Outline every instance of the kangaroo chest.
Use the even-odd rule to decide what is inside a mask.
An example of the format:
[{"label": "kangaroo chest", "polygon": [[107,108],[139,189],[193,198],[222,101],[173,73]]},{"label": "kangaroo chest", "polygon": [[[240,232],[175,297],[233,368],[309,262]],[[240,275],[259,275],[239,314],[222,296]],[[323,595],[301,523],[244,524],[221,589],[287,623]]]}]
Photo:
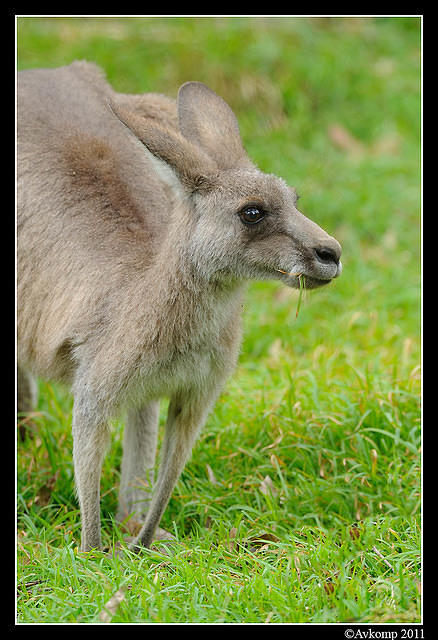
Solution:
[{"label": "kangaroo chest", "polygon": [[150,353],[146,355],[147,366],[143,370],[146,385],[158,396],[169,395],[180,389],[190,387],[200,388],[207,384],[214,384],[214,377],[221,378],[231,372],[236,363],[241,338],[240,315],[235,309],[221,309],[219,315],[213,321],[205,316],[194,318],[190,326],[175,323],[174,334],[165,341],[158,336],[156,342],[152,344]]}]

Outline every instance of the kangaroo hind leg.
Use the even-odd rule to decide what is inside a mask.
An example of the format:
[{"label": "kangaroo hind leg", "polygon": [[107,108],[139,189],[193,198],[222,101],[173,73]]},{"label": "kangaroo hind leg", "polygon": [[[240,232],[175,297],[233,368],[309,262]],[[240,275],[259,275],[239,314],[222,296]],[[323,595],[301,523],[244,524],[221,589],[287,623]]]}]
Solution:
[{"label": "kangaroo hind leg", "polygon": [[156,536],[157,528],[173,491],[187,460],[190,455],[197,436],[204,423],[208,411],[216,396],[216,392],[203,395],[198,392],[176,394],[170,401],[158,477],[153,496],[145,521],[141,530],[131,546],[132,550],[139,551],[142,547],[149,547]]},{"label": "kangaroo hind leg", "polygon": [[130,523],[143,521],[149,507],[154,480],[154,472],[157,442],[159,411],[159,401],[153,401],[139,408],[135,408],[128,411],[124,430],[123,451],[117,520],[122,521],[131,516]]},{"label": "kangaroo hind leg", "polygon": [[31,430],[30,428],[32,424],[29,419],[23,415],[34,410],[37,400],[37,385],[33,376],[26,370],[19,366],[18,365],[17,370],[17,415],[19,423],[18,428],[20,438],[23,442],[27,435],[31,435]]},{"label": "kangaroo hind leg", "polygon": [[87,402],[87,399],[75,397],[72,428],[73,436],[73,454],[76,488],[80,506],[82,527],[81,546],[81,551],[88,551],[94,548],[101,549],[100,493],[100,485],[102,465],[109,438],[109,430],[107,421],[93,408],[92,402]]}]

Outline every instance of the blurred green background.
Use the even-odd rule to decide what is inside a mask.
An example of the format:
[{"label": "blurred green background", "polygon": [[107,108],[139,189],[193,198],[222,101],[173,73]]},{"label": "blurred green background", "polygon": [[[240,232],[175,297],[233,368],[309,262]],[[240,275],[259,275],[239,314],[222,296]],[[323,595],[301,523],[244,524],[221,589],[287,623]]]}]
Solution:
[{"label": "blurred green background", "polygon": [[[85,58],[102,66],[115,89],[125,93],[160,92],[176,97],[178,87],[187,80],[203,81],[221,95],[235,111],[247,151],[260,169],[280,175],[300,193],[299,209],[342,243],[344,274],[324,289],[307,292],[296,319],[298,292],[274,283],[251,283],[244,308],[244,339],[239,364],[207,422],[165,514],[163,526],[190,536],[201,527],[200,546],[206,535],[223,540],[234,526],[243,537],[267,528],[289,542],[304,527],[318,526],[343,531],[349,544],[341,561],[334,545],[323,562],[303,552],[308,562],[302,573],[319,594],[317,583],[332,560],[334,573],[340,562],[359,564],[332,601],[321,603],[320,595],[292,615],[290,602],[279,608],[272,621],[306,620],[417,620],[420,615],[418,566],[420,550],[417,535],[420,526],[421,254],[421,25],[419,17],[371,18],[242,17],[52,18],[17,18],[17,68],[61,66]],[[45,571],[56,551],[79,543],[79,516],[73,486],[70,425],[71,398],[59,387],[40,381],[38,437],[19,446],[19,542],[27,581]],[[112,544],[123,426],[119,421],[113,428],[113,443],[105,463],[102,479],[102,509],[106,544]],[[388,591],[382,590],[382,566],[369,565],[358,556],[345,526],[367,520],[375,539],[363,545],[364,559],[374,544],[388,554],[396,571],[386,576]],[[42,610],[50,601],[25,595],[22,619],[76,619],[79,611],[93,617],[98,596],[67,608],[62,598],[51,613]],[[250,620],[263,621],[270,610],[270,598],[262,606],[252,594],[249,602],[234,597],[227,605],[237,618],[246,610]],[[157,620],[179,620],[192,601],[191,581],[183,580],[182,596],[174,604],[179,613],[159,613]],[[268,475],[275,490],[270,497],[261,491]],[[291,575],[291,588],[303,593],[299,575]],[[386,527],[385,548],[376,523]],[[189,620],[201,619],[206,611],[201,607]],[[406,547],[391,544],[394,533]],[[130,621],[137,615],[127,610],[123,619]],[[66,504],[71,514],[60,517]],[[277,576],[268,578],[275,589]]]},{"label": "blurred green background", "polygon": [[[420,34],[419,18],[268,18],[248,17],[150,18],[19,18],[17,22],[18,69],[68,64],[75,59],[88,59],[102,66],[114,87],[121,92],[162,92],[175,97],[180,84],[193,79],[205,82],[226,99],[236,112],[247,151],[262,170],[279,174],[298,190],[300,210],[337,238],[343,246],[343,275],[324,289],[307,292],[299,314],[295,319],[298,293],[277,283],[250,283],[243,316],[245,331],[240,363],[209,421],[218,430],[242,420],[255,444],[266,427],[266,411],[289,412],[295,429],[303,429],[319,414],[332,416],[331,429],[337,419],[341,437],[348,435],[350,426],[363,421],[368,402],[379,407],[372,428],[395,429],[395,444],[399,446],[400,430],[419,438],[421,253],[420,196]],[[416,497],[411,505],[402,491],[391,490],[391,499],[403,510],[417,503],[419,476],[414,474],[407,485]],[[332,511],[318,508],[317,522],[329,522]],[[385,407],[387,403],[399,418],[389,426]],[[369,514],[383,500],[367,496]],[[407,397],[415,399],[413,408],[404,404]],[[417,470],[418,455],[411,460]]]},{"label": "blurred green background", "polygon": [[[420,277],[420,18],[389,18],[215,17],[193,18],[152,17],[146,18],[19,18],[17,22],[18,69],[68,64],[75,59],[88,59],[102,66],[114,87],[121,92],[162,92],[174,97],[181,83],[192,79],[205,82],[228,101],[239,118],[242,137],[250,155],[262,170],[279,174],[299,190],[301,210],[339,240],[343,246],[344,275],[334,286],[309,296],[300,323],[299,351],[315,341],[314,332],[327,341],[327,334],[339,333],[343,346],[353,359],[374,355],[394,361],[394,347],[402,357],[403,349],[418,358]],[[248,308],[248,330],[245,348],[253,356],[263,354],[275,338],[289,341],[291,300],[295,294],[280,293],[276,284],[255,284],[251,289],[257,293]],[[282,309],[281,323],[273,328],[269,316],[273,305]]]}]

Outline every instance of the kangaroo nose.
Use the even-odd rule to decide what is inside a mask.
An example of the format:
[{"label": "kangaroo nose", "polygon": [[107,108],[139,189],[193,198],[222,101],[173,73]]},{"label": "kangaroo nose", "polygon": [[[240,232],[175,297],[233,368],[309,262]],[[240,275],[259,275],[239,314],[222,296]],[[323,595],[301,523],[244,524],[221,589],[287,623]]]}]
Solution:
[{"label": "kangaroo nose", "polygon": [[326,264],[331,262],[338,263],[341,255],[341,248],[338,242],[333,239],[333,242],[329,245],[321,246],[315,248],[315,253],[319,261]]}]

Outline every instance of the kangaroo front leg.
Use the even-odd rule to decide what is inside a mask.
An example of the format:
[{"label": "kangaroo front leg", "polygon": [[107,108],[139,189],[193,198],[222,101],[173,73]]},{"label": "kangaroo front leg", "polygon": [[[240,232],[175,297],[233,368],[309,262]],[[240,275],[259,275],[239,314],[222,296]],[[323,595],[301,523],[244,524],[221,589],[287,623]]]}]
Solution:
[{"label": "kangaroo front leg", "polygon": [[162,450],[161,462],[158,477],[150,507],[144,524],[138,536],[131,545],[131,549],[136,551],[140,550],[141,546],[149,547],[152,542],[154,534],[164,512],[179,477],[190,454],[197,435],[206,417],[208,410],[211,405],[211,397],[207,399],[202,398],[198,395],[182,394],[171,399],[169,407],[164,440]]},{"label": "kangaroo front leg", "polygon": [[121,470],[121,479],[117,517],[120,522],[134,513],[135,521],[143,520],[148,510],[154,481],[154,470],[157,442],[159,410],[159,401],[154,401],[140,408],[129,410],[125,426],[123,445],[123,456]]},{"label": "kangaroo front leg", "polygon": [[100,483],[102,464],[108,439],[108,427],[106,422],[96,419],[92,411],[86,410],[82,407],[78,408],[76,400],[73,415],[73,456],[76,486],[80,507],[82,527],[81,546],[81,551],[88,551],[94,548],[101,549],[100,500]]}]

